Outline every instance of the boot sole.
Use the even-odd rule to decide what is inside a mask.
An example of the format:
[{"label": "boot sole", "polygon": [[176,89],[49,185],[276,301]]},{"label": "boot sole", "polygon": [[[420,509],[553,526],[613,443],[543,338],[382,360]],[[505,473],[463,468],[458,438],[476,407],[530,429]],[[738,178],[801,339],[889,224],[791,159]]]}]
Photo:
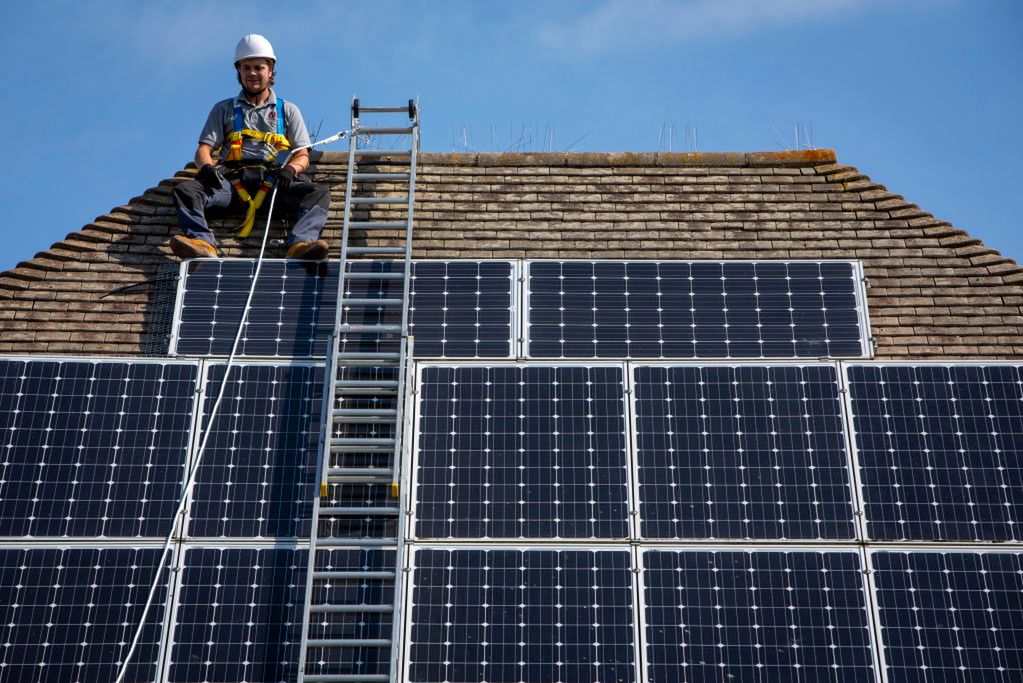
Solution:
[{"label": "boot sole", "polygon": [[326,247],[313,243],[299,254],[288,257],[297,260],[308,260],[319,261],[325,259],[329,252],[329,247]]},{"label": "boot sole", "polygon": [[178,239],[177,236],[170,240],[170,246],[172,253],[181,258],[211,258],[216,256],[209,253],[205,250],[201,249],[182,239]]}]

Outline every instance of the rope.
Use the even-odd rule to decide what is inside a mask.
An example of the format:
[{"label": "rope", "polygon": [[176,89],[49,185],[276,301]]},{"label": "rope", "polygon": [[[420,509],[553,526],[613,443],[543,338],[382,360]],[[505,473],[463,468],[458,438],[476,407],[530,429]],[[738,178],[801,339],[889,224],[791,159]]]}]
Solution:
[{"label": "rope", "polygon": [[250,288],[234,340],[217,397],[207,418],[207,428],[204,432],[201,443],[178,502],[174,515],[175,521],[165,540],[162,552],[154,574],[153,582],[128,651],[123,660],[117,677],[114,683],[122,683],[132,657],[137,647],[145,626],[147,615],[150,610],[160,583],[161,574],[173,542],[175,528],[184,509],[188,493],[194,481],[212,431],[211,426],[223,399],[231,369],[234,367],[238,347],[250,309],[256,285],[264,257],[277,190],[275,185],[271,198],[264,234]]}]

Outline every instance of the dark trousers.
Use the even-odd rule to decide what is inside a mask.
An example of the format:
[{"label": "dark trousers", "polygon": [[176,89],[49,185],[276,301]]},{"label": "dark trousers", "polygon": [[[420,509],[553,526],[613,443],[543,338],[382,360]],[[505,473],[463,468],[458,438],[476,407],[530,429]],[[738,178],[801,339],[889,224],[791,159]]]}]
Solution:
[{"label": "dark trousers", "polygon": [[[288,247],[297,242],[310,242],[319,239],[328,216],[329,190],[324,186],[311,182],[306,175],[299,175],[285,192],[278,192],[275,202],[275,212],[282,209],[293,218],[293,225],[287,240]],[[215,245],[216,241],[205,217],[205,210],[210,207],[227,208],[233,203],[246,207],[231,184],[222,179],[218,187],[208,187],[193,179],[178,184],[171,192],[177,208],[180,227],[187,237],[200,239]],[[271,189],[263,203],[263,207],[269,207]],[[254,195],[255,188],[249,193]]]}]

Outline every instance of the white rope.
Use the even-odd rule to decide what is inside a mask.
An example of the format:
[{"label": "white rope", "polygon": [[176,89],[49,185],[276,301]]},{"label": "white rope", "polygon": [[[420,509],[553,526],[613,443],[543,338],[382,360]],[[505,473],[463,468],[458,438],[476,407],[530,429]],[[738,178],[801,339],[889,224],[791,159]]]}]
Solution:
[{"label": "white rope", "polygon": [[264,234],[250,288],[224,373],[219,392],[207,419],[207,427],[204,431],[201,443],[178,502],[174,515],[175,520],[166,538],[148,596],[128,651],[121,664],[119,673],[114,683],[122,683],[132,657],[137,647],[145,626],[146,618],[151,607],[160,584],[160,576],[173,542],[175,529],[180,521],[179,517],[184,509],[188,494],[193,483],[212,431],[213,420],[223,399],[231,369],[234,365],[238,347],[250,309],[254,292],[264,257],[277,190],[276,183],[271,196]]}]

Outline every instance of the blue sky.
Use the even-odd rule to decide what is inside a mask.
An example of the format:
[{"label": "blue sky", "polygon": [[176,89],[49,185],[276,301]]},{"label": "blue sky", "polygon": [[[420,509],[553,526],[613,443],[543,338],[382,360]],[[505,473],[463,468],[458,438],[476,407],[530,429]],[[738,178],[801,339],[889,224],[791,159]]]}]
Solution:
[{"label": "blue sky", "polygon": [[364,2],[78,2],[4,3],[0,16],[6,34],[0,47],[7,78],[8,158],[0,173],[8,246],[0,256],[0,270],[9,268],[175,172],[191,159],[199,131],[212,103],[237,92],[231,65],[235,41],[246,32],[268,35],[279,57],[278,93],[300,105],[311,129],[327,134],[345,127],[352,94],[366,103],[396,103],[418,94],[422,102],[424,151],[496,150],[667,151],[669,129],[674,150],[696,147],[701,151],[756,151],[795,148],[798,125],[817,147],[835,148],[841,160],[1019,261],[1023,256],[1014,203],[1020,192],[1016,166],[1023,150],[1023,40],[1023,3],[1007,0],[629,0]]}]

